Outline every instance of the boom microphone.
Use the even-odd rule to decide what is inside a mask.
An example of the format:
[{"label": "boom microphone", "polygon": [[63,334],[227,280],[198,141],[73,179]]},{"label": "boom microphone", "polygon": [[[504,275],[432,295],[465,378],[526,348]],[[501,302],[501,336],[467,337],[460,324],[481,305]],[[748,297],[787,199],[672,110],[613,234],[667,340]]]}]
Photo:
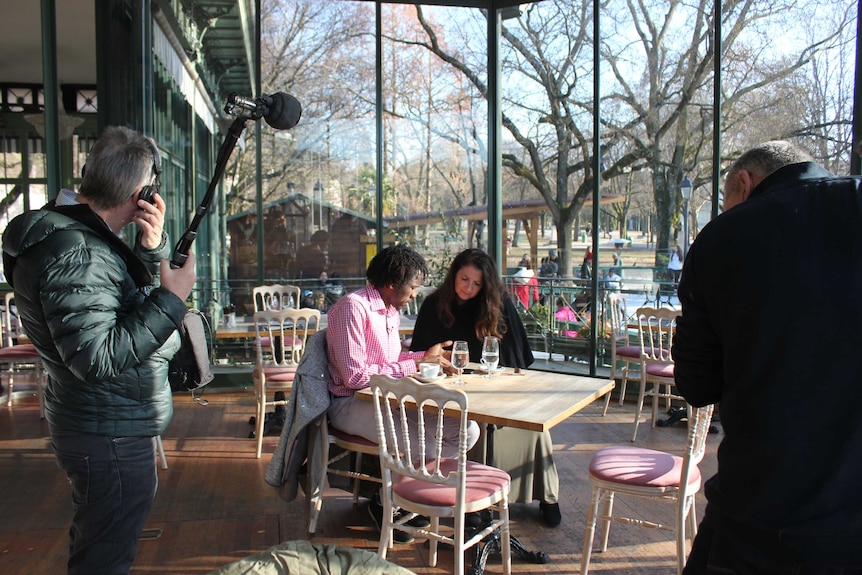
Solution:
[{"label": "boom microphone", "polygon": [[268,96],[264,96],[257,98],[242,96],[236,93],[229,93],[224,110],[227,114],[235,114],[234,109],[239,108],[248,112],[254,120],[263,117],[270,126],[278,130],[292,129],[299,121],[302,109],[300,103],[294,96],[281,92]]},{"label": "boom microphone", "polygon": [[[190,248],[196,237],[197,231],[213,200],[217,185],[223,176],[226,164],[249,119],[259,119],[263,117],[269,125],[278,130],[289,129],[298,124],[301,114],[301,106],[297,98],[282,92],[258,98],[252,98],[241,96],[235,93],[229,93],[224,112],[236,116],[229,128],[216,160],[215,172],[204,197],[188,227],[176,245],[170,263],[173,269],[181,268],[187,260]],[[237,113],[238,108],[247,112],[247,114]]]}]

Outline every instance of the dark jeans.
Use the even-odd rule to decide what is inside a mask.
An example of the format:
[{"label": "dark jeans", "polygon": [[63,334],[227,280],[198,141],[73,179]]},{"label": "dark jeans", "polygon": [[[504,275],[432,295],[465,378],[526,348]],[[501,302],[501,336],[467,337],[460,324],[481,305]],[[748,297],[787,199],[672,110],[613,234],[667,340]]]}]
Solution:
[{"label": "dark jeans", "polygon": [[727,537],[717,532],[708,511],[700,525],[684,570],[682,575],[862,575],[862,567],[841,567],[814,565],[800,562],[788,557],[787,549],[782,550],[776,541],[762,541],[758,544],[751,538],[735,536]]},{"label": "dark jeans", "polygon": [[68,574],[90,574],[111,575],[128,573],[136,555],[138,537],[147,521],[157,486],[157,478],[152,437],[112,437],[89,435],[52,435],[52,445],[59,467],[65,471],[72,487],[73,517],[70,533],[70,556],[68,562]]}]

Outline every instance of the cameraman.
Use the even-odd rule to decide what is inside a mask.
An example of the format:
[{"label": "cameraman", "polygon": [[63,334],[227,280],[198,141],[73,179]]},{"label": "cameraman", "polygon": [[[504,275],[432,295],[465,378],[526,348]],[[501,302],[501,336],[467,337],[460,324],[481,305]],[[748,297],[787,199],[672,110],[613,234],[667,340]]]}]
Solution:
[{"label": "cameraman", "polygon": [[[148,518],[157,487],[153,438],[163,432],[172,417],[172,398],[168,380],[168,362],[181,345],[177,331],[186,311],[185,302],[196,280],[194,257],[191,253],[182,268],[170,269],[166,235],[163,231],[165,204],[158,193],[160,166],[159,151],[149,138],[123,127],[109,127],[90,152],[79,195],[65,189],[55,202],[16,217],[3,234],[3,260],[23,327],[40,354],[48,376],[45,401],[52,448],[72,487],[73,513],[68,574],[127,573],[135,559],[138,537]],[[139,228],[134,251],[116,235],[131,222]],[[159,268],[161,286],[151,290]]]}]

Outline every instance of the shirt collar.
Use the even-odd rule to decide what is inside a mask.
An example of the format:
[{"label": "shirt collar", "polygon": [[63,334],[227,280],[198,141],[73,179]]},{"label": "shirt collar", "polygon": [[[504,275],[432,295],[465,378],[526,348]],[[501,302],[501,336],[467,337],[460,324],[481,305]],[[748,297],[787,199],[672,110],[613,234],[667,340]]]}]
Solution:
[{"label": "shirt collar", "polygon": [[833,174],[818,164],[811,162],[800,162],[802,163],[789,164],[774,171],[761,181],[751,192],[750,198],[761,194],[768,193],[781,189],[787,186],[796,187],[801,183],[808,180],[826,179],[835,177]]},{"label": "shirt collar", "polygon": [[369,304],[369,308],[374,311],[379,311],[388,313],[393,310],[386,304],[377,288],[369,284],[365,289]]}]

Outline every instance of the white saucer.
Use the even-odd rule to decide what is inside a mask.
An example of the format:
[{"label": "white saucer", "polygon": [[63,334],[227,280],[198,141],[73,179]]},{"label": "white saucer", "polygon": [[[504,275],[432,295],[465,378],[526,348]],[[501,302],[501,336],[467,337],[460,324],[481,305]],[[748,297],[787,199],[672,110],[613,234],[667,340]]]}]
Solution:
[{"label": "white saucer", "polygon": [[438,381],[446,378],[446,375],[442,373],[435,377],[431,378],[426,378],[417,373],[414,376],[417,380],[423,383],[429,383]]}]

